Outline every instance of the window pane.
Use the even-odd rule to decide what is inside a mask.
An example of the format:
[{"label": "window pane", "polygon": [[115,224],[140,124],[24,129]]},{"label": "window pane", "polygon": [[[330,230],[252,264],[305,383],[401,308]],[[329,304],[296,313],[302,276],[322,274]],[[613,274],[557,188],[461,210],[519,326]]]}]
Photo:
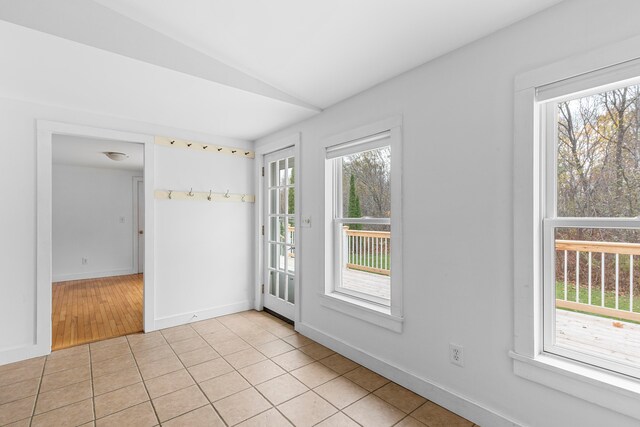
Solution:
[{"label": "window pane", "polygon": [[639,96],[640,86],[634,85],[618,89],[558,103],[557,108],[557,208],[559,217],[634,217],[640,214],[640,101]]},{"label": "window pane", "polygon": [[286,159],[280,159],[278,163],[278,186],[282,186],[286,185],[286,170],[285,163]]},{"label": "window pane", "polygon": [[555,331],[554,340],[556,346],[640,367],[640,271],[640,230],[630,229],[559,228],[555,230],[555,264],[553,285],[549,287],[555,294]]},{"label": "window pane", "polygon": [[295,303],[295,296],[294,281],[294,277],[292,276],[288,276],[288,301],[291,303]]},{"label": "window pane", "polygon": [[287,243],[292,244],[290,245],[295,245],[295,231],[296,233],[295,226],[295,220],[294,218],[290,218],[288,219],[287,232]]},{"label": "window pane", "polygon": [[341,288],[389,301],[390,297],[390,258],[391,252],[390,225],[348,224],[350,225],[339,225],[340,229],[341,279],[342,279]]},{"label": "window pane", "polygon": [[290,157],[289,159],[288,157],[288,185],[293,185],[295,182],[295,159],[294,157]]},{"label": "window pane", "polygon": [[269,213],[274,214],[278,213],[277,212],[276,210],[278,205],[277,202],[277,190],[273,189],[275,190],[270,190],[270,206]]},{"label": "window pane", "polygon": [[277,166],[277,162],[271,162],[269,165],[269,185],[270,187],[274,187],[278,184],[276,168]]},{"label": "window pane", "polygon": [[367,217],[378,218],[390,218],[391,212],[391,193],[390,188],[391,154],[390,146],[342,157],[335,161],[341,162],[342,176],[342,193],[343,213],[344,217],[353,218]]}]

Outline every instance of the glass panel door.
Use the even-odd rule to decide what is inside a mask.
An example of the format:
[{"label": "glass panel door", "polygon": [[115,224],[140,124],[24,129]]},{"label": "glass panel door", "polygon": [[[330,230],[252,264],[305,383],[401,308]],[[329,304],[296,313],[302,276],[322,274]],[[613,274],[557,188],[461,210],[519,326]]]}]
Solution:
[{"label": "glass panel door", "polygon": [[296,301],[295,288],[295,237],[296,233],[295,222],[295,161],[293,149],[289,148],[265,156],[264,193],[266,201],[263,222],[265,228],[264,233],[264,261],[265,269],[264,286],[264,306],[269,309],[289,319],[294,320],[294,305]]}]

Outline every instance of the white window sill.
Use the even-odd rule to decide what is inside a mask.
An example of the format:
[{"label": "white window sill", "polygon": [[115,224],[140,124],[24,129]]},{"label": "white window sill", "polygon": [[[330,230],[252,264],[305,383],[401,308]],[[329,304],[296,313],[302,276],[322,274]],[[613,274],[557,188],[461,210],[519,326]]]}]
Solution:
[{"label": "white window sill", "polygon": [[640,420],[640,380],[621,375],[562,357],[546,354],[542,354],[532,358],[511,351],[509,355],[514,361],[514,373],[519,376],[604,407]]},{"label": "white window sill", "polygon": [[334,293],[327,294],[319,294],[321,298],[321,304],[326,307],[342,313],[390,330],[398,333],[402,332],[404,318],[392,315],[389,307],[384,307],[342,294]]}]

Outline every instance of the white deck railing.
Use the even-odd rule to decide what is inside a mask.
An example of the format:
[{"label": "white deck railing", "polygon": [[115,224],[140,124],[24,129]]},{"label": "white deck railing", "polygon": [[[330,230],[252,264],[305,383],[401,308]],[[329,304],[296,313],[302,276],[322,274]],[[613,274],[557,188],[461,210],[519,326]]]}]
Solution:
[{"label": "white deck railing", "polygon": [[343,229],[343,243],[345,262],[346,266],[351,269],[365,271],[385,275],[390,275],[390,232],[378,231],[350,230],[346,225]]},{"label": "white deck railing", "polygon": [[[559,298],[556,293],[556,306],[579,311],[640,322],[640,313],[634,311],[634,256],[640,256],[640,244],[565,240],[556,240],[555,245],[557,258],[556,267],[556,281],[562,280],[563,288],[563,297]],[[606,304],[607,286],[614,289],[614,299],[613,303]],[[621,271],[621,255],[629,258],[628,273]],[[620,301],[623,294],[628,301],[628,308],[621,309]],[[575,297],[569,301],[569,287],[570,283],[575,290]],[[587,264],[585,277],[584,272],[585,268],[581,266],[581,257]],[[607,261],[613,265],[613,271],[607,271]],[[596,292],[599,293],[599,304],[595,304]],[[573,276],[573,282],[570,281],[570,272]],[[573,267],[569,270],[570,263]],[[581,269],[583,273],[581,278]]]}]

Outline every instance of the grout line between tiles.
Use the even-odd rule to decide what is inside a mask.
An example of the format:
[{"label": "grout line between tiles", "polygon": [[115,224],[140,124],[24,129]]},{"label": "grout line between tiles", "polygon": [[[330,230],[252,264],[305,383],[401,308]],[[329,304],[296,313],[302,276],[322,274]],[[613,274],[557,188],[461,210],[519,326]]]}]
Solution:
[{"label": "grout line between tiles", "polygon": [[152,399],[151,398],[145,382],[139,367],[137,359],[135,358],[135,354],[133,353],[133,349],[130,342],[127,337],[127,342],[129,346],[130,351],[131,351],[134,362],[139,374],[142,381],[141,381],[149,399],[148,401],[149,401],[154,412],[155,417],[158,422],[158,425],[160,425],[160,420],[156,409]]},{"label": "grout line between tiles", "polygon": [[48,360],[48,356],[45,356],[44,362],[41,369],[41,373],[38,386],[33,405],[29,422],[29,426],[31,427],[31,426],[33,422],[33,418],[35,415],[35,409],[39,398],[40,392],[41,387],[44,375],[44,371]]}]

